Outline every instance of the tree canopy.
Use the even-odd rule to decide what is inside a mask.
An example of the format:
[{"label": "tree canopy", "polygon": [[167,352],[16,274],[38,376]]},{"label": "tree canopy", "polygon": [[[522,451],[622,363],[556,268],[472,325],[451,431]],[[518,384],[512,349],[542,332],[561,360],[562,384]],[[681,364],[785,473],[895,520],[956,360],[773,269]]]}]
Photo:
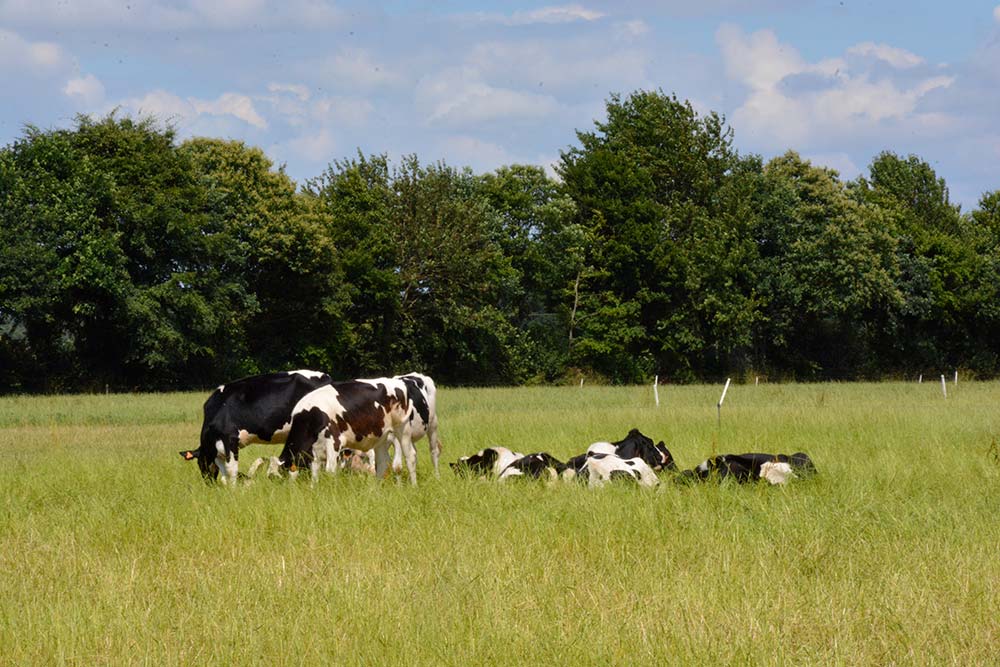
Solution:
[{"label": "tree canopy", "polygon": [[445,383],[488,384],[554,382],[586,372],[616,382],[646,381],[653,373],[679,382],[753,373],[800,378],[860,378],[962,367],[987,376],[1000,370],[1000,191],[984,193],[976,209],[966,214],[950,201],[946,183],[922,158],[883,152],[874,158],[866,174],[849,182],[791,151],[767,161],[734,149],[735,130],[717,113],[699,114],[689,103],[657,90],[608,97],[606,118],[579,132],[550,175],[541,166],[511,165],[483,174],[410,155],[394,163],[384,154],[334,159],[323,173],[298,186],[258,148],[218,138],[177,139],[176,130],[149,118],[79,116],[70,129],[26,128],[18,140],[0,150],[0,391],[30,391],[202,387],[245,374],[307,365],[345,378],[423,370]]}]

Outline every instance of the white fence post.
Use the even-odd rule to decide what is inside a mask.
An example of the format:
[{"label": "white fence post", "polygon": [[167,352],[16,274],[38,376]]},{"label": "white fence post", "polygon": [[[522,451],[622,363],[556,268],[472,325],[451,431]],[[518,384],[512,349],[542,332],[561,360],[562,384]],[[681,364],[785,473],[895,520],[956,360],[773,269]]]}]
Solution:
[{"label": "white fence post", "polygon": [[943,395],[946,400],[947,397],[947,392],[945,376],[942,373],[941,378],[941,384]]},{"label": "white fence post", "polygon": [[655,403],[658,408],[660,403],[658,392],[658,374],[654,378],[654,384],[653,386]]},{"label": "white fence post", "polygon": [[727,378],[727,380],[721,396],[717,405],[717,423],[720,428],[721,426],[721,409],[722,405],[730,384],[732,378]]}]

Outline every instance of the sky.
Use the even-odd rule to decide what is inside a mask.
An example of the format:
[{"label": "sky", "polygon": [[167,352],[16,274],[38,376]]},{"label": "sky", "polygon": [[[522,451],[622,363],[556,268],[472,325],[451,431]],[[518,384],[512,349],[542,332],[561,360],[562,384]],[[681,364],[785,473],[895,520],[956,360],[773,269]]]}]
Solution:
[{"label": "sky", "polygon": [[76,113],[152,115],[176,128],[180,137],[207,136],[241,140],[260,147],[298,183],[321,174],[329,163],[361,153],[409,154],[482,173],[515,162],[551,167],[576,140],[576,130],[592,130],[611,94],[658,89],[690,101],[700,113],[720,112],[734,130],[737,150],[769,158],[791,149],[849,179],[865,174],[873,158],[883,150],[923,158],[948,182],[952,201],[971,211],[983,193],[1000,189],[1000,6],[997,1],[857,0],[589,0],[554,2],[286,0],[278,4],[257,0],[0,0],[0,146],[17,140],[29,124],[45,129],[71,127]]}]

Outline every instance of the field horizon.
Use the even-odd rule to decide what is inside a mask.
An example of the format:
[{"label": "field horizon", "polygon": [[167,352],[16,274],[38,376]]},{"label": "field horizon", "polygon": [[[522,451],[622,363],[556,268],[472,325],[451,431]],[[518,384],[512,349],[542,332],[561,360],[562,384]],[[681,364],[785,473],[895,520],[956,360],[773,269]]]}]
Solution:
[{"label": "field horizon", "polygon": [[[732,385],[718,420],[719,385],[662,385],[656,408],[651,387],[439,388],[438,409],[444,446],[440,479],[432,475],[426,440],[417,443],[419,486],[345,475],[323,477],[317,485],[263,480],[234,488],[206,484],[177,451],[196,446],[206,392],[0,397],[1,489],[0,664],[648,664],[992,664],[1000,638],[999,504],[1000,382],[949,382],[946,400],[938,382],[911,382]],[[598,490],[577,484],[493,483],[456,477],[446,464],[494,443],[526,453],[546,451],[561,459],[583,452],[592,441],[621,439],[631,427],[666,443],[683,469],[717,453],[807,451],[819,474],[781,487],[709,483],[681,486],[664,473],[656,490],[617,484]],[[254,445],[240,454],[244,472],[254,457],[278,453],[275,446]]]}]

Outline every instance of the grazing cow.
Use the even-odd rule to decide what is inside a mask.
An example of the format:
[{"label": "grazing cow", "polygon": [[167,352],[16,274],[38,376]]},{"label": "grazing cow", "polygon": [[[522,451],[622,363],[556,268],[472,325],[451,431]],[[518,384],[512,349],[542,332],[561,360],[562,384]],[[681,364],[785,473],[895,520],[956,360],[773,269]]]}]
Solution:
[{"label": "grazing cow", "polygon": [[[429,376],[414,373],[394,377],[405,382],[408,397],[414,408],[411,414],[411,436],[413,443],[419,440],[426,434],[428,438],[428,442],[435,476],[439,476],[439,460],[442,447],[438,432],[438,421],[436,413],[436,388],[433,380]],[[400,474],[402,470],[402,447],[395,446],[392,466],[394,473]]]},{"label": "grazing cow", "polygon": [[499,481],[522,477],[537,479],[546,474],[551,480],[556,480],[567,466],[547,453],[536,453],[523,456],[513,461],[503,468],[498,476]]},{"label": "grazing cow", "polygon": [[813,474],[817,471],[809,456],[801,451],[791,455],[758,453],[730,454],[719,455],[702,462],[692,470],[684,471],[684,478],[706,479],[714,475],[721,479],[732,478],[739,482],[747,482],[763,479],[772,484],[784,484],[791,478]]},{"label": "grazing cow", "polygon": [[179,452],[185,460],[197,460],[202,474],[207,481],[221,475],[223,483],[238,479],[238,453],[240,448],[252,443],[283,443],[289,431],[292,410],[302,397],[314,390],[331,383],[331,378],[327,374],[309,370],[296,370],[242,378],[219,386],[204,403],[203,412],[204,416],[199,449]]},{"label": "grazing cow", "polygon": [[596,453],[614,454],[624,459],[641,458],[655,471],[668,470],[676,470],[676,464],[671,454],[663,441],[654,445],[652,440],[633,427],[624,439],[616,442],[602,442],[592,443],[585,454],[571,458],[566,465],[578,474],[582,472],[589,454]]},{"label": "grazing cow", "polygon": [[333,473],[338,472],[336,453],[347,447],[362,451],[375,450],[375,476],[384,477],[389,469],[388,436],[392,433],[406,463],[411,483],[416,485],[416,457],[411,436],[411,417],[414,407],[405,382],[397,377],[335,382],[319,388],[304,396],[292,410],[291,426],[280,459],[285,468],[295,473],[299,467],[309,466],[314,481],[322,467]]},{"label": "grazing cow", "polygon": [[599,487],[610,481],[618,479],[625,479],[637,482],[640,486],[653,487],[659,484],[659,480],[652,468],[642,459],[638,457],[624,459],[615,454],[601,453],[589,453],[583,470],[588,474],[589,486],[594,487]]},{"label": "grazing cow", "polygon": [[449,464],[455,472],[461,474],[470,473],[476,476],[490,476],[497,477],[512,463],[524,457],[524,455],[500,446],[492,446],[479,451],[475,455],[460,457],[458,461]]}]

